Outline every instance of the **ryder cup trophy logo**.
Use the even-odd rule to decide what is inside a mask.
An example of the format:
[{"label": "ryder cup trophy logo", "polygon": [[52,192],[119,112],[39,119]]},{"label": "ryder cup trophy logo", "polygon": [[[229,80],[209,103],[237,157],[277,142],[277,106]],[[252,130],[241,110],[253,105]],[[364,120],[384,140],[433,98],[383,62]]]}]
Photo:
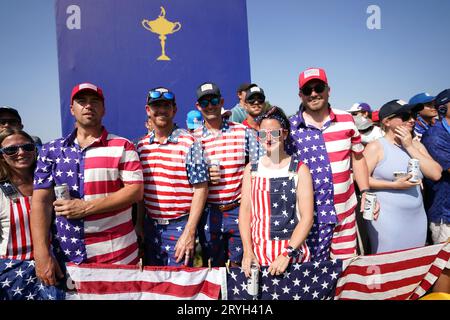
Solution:
[{"label": "ryder cup trophy logo", "polygon": [[142,26],[146,29],[154,33],[159,35],[160,42],[162,50],[161,55],[156,59],[162,61],[170,61],[171,59],[166,55],[165,50],[165,42],[167,34],[172,34],[180,30],[181,26],[180,22],[173,22],[169,21],[165,18],[166,12],[164,8],[165,7],[161,7],[161,12],[157,19],[151,21],[144,19],[142,22]]}]

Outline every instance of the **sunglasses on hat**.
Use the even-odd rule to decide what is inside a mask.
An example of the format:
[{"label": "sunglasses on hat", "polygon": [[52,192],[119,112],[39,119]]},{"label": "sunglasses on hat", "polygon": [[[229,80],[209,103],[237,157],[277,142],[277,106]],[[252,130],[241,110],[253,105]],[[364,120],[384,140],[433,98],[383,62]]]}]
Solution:
[{"label": "sunglasses on hat", "polygon": [[281,136],[283,131],[284,131],[281,127],[280,129],[266,130],[262,129],[258,131],[258,136],[261,140],[265,141],[264,140],[268,139],[269,134],[271,138],[274,139],[279,139]]},{"label": "sunglasses on hat", "polygon": [[310,96],[311,95],[313,90],[317,93],[319,94],[323,92],[326,89],[327,85],[323,83],[318,83],[314,86],[303,86],[300,90],[302,94],[306,96]]},{"label": "sunglasses on hat", "polygon": [[17,154],[19,151],[19,149],[21,149],[26,152],[31,152],[35,151],[35,145],[32,143],[26,143],[28,144],[16,145],[5,147],[0,149],[0,152],[8,156],[12,156]]},{"label": "sunglasses on hat", "polygon": [[173,93],[169,91],[169,92],[151,91],[150,90],[148,97],[150,99],[157,99],[161,97],[161,96],[168,100],[172,100],[174,99],[174,95]]},{"label": "sunglasses on hat", "polygon": [[212,106],[216,106],[220,104],[220,99],[219,97],[215,97],[208,100],[209,99],[203,99],[198,101],[199,105],[203,108],[206,108],[210,103]]}]

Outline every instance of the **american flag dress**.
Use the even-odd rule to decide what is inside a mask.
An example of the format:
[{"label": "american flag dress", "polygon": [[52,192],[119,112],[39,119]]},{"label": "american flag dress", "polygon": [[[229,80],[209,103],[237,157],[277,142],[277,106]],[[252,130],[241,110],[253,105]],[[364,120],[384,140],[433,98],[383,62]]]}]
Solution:
[{"label": "american flag dress", "polygon": [[[300,218],[296,205],[297,201],[296,191],[297,189],[297,172],[302,163],[292,158],[288,168],[280,168],[280,174],[275,177],[270,177],[262,172],[258,169],[260,162],[251,164],[251,229],[253,249],[256,257],[261,266],[269,266],[282,252],[283,248],[288,247],[290,238]],[[300,247],[304,253],[303,257],[293,258],[289,263],[296,263],[310,261],[310,252],[305,242]]]},{"label": "american flag dress", "polygon": [[6,200],[1,205],[8,209],[9,209],[9,232],[7,242],[5,255],[0,254],[0,258],[4,259],[25,260],[32,259],[33,257],[32,253],[33,251],[30,226],[30,218],[31,196],[22,196],[10,182],[6,181],[1,182],[1,191],[6,196]]}]

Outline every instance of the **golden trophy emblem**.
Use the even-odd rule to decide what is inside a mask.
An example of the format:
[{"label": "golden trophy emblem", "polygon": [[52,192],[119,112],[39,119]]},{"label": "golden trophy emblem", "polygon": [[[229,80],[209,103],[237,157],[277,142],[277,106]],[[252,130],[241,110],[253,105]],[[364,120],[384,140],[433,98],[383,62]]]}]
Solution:
[{"label": "golden trophy emblem", "polygon": [[157,19],[151,21],[146,19],[142,20],[142,26],[146,29],[154,33],[159,35],[160,42],[162,50],[161,55],[156,60],[170,61],[171,59],[166,55],[165,50],[165,45],[166,35],[174,33],[181,29],[181,25],[180,22],[172,22],[168,21],[165,17],[166,13],[165,9],[161,5],[161,12]]}]

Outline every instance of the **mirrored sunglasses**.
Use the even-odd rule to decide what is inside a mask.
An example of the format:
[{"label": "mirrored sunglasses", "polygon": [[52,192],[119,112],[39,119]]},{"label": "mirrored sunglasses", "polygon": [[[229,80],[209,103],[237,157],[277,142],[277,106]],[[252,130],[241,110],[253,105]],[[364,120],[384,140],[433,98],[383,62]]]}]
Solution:
[{"label": "mirrored sunglasses", "polygon": [[315,92],[319,94],[323,92],[327,86],[323,83],[319,83],[314,86],[305,86],[300,89],[301,93],[306,96],[310,96],[311,95],[313,90]]},{"label": "mirrored sunglasses", "polygon": [[203,108],[206,108],[210,103],[212,106],[216,106],[219,105],[220,101],[220,99],[219,97],[215,97],[208,100],[209,99],[203,99],[198,101],[199,105]]},{"label": "mirrored sunglasses", "polygon": [[258,131],[258,137],[262,140],[264,140],[268,139],[269,134],[271,138],[274,139],[279,139],[281,136],[283,131],[284,130],[280,128],[280,129],[269,130],[265,130],[263,129]]},{"label": "mirrored sunglasses", "polygon": [[1,153],[6,154],[4,155],[12,156],[18,153],[19,151],[19,149],[21,149],[25,152],[31,152],[35,151],[35,145],[32,143],[26,143],[28,144],[16,145],[5,147],[0,149]]},{"label": "mirrored sunglasses", "polygon": [[150,91],[148,95],[148,99],[157,99],[161,97],[162,95],[165,99],[169,100],[173,100],[174,99],[174,95],[173,93],[169,91],[169,92],[151,91]]}]

